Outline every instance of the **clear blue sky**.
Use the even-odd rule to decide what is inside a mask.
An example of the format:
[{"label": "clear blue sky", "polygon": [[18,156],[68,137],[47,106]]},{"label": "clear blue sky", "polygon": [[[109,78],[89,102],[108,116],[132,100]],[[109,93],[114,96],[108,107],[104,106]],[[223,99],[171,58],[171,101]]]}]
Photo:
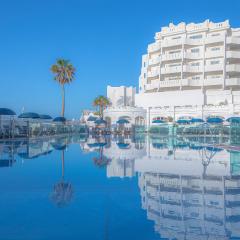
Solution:
[{"label": "clear blue sky", "polygon": [[0,67],[1,71],[0,80],[0,107],[9,107],[19,113],[24,105],[26,111],[32,111],[54,115],[59,115],[61,106],[61,91],[57,83],[53,81],[53,77],[49,70],[51,65],[55,62],[56,58],[61,57],[71,60],[77,69],[76,81],[66,88],[66,117],[79,117],[82,109],[91,107],[91,103],[94,97],[100,94],[106,94],[106,85],[132,85],[137,86],[142,54],[146,52],[147,44],[153,41],[154,33],[170,22],[177,23],[182,21],[189,22],[200,22],[206,19],[214,21],[222,21],[228,18],[233,27],[240,26],[239,16],[240,12],[240,1],[236,0],[220,1],[212,0],[181,0],[168,1],[154,0],[46,0],[0,0],[0,29],[1,33],[0,50]]}]

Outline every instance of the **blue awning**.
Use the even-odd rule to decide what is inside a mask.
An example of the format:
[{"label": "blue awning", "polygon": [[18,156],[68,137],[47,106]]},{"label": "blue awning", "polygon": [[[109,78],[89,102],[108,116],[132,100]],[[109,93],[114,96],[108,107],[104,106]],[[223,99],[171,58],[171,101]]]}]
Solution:
[{"label": "blue awning", "polygon": [[223,123],[224,120],[222,118],[218,117],[210,117],[207,119],[207,123],[214,124],[214,123],[217,124]]},{"label": "blue awning", "polygon": [[32,112],[25,112],[27,113],[23,113],[18,116],[18,118],[26,118],[35,119],[39,119],[40,118],[39,114]]},{"label": "blue awning", "polygon": [[104,120],[102,119],[97,119],[94,123],[98,125],[104,124],[104,125],[108,123]]},{"label": "blue awning", "polygon": [[129,144],[127,143],[117,143],[118,147],[121,149],[127,149],[129,146]]},{"label": "blue awning", "polygon": [[95,143],[90,143],[86,144],[91,148],[96,147],[102,147],[106,145],[108,143],[102,142],[97,142]]},{"label": "blue awning", "polygon": [[66,122],[66,118],[64,117],[57,117],[52,120],[55,122]]},{"label": "blue awning", "polygon": [[6,108],[0,108],[0,115],[6,115],[11,116],[16,115],[16,113],[10,109]]},{"label": "blue awning", "polygon": [[176,122],[179,124],[189,124],[190,122],[190,120],[184,119],[180,119]]},{"label": "blue awning", "polygon": [[157,119],[158,120],[153,120],[152,123],[160,124],[163,123],[167,123],[163,120]]},{"label": "blue awning", "polygon": [[93,116],[89,116],[87,120],[88,121],[90,121],[95,122],[98,118]]},{"label": "blue awning", "polygon": [[128,120],[124,119],[119,119],[117,122],[117,124],[128,124],[130,122]]},{"label": "blue awning", "polygon": [[240,123],[240,117],[231,117],[226,120],[227,121],[231,123]]},{"label": "blue awning", "polygon": [[203,119],[199,118],[193,118],[189,121],[192,123],[202,123],[205,121]]},{"label": "blue awning", "polygon": [[40,116],[40,119],[47,120],[49,120],[53,118],[49,115],[42,114],[38,116]]}]

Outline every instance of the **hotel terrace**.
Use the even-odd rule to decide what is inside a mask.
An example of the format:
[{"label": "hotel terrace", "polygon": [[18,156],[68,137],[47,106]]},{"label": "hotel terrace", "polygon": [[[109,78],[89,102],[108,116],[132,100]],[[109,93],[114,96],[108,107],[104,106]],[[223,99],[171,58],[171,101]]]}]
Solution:
[{"label": "hotel terrace", "polygon": [[240,28],[231,28],[228,20],[218,23],[214,23],[208,20],[197,24],[193,23],[187,24],[182,22],[176,25],[171,23],[166,27],[162,27],[160,32],[155,33],[155,41],[147,46],[147,53],[142,56],[142,63],[141,72],[139,80],[139,90],[136,94],[136,89],[131,87],[114,87],[108,86],[107,95],[112,102],[112,106],[104,111],[104,117],[112,123],[116,122],[119,118],[127,117],[131,124],[141,124],[149,126],[153,120],[162,117],[171,117],[175,120],[182,116],[188,116],[206,118],[211,115],[216,115],[226,117],[240,114]]}]

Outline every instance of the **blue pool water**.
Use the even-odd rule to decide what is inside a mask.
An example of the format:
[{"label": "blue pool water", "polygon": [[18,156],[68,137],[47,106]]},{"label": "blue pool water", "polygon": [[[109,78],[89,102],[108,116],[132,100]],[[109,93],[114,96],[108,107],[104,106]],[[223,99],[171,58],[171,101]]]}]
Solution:
[{"label": "blue pool water", "polygon": [[223,142],[218,142],[212,139],[211,142],[200,139],[174,139],[163,137],[138,136],[125,138],[99,138],[74,136],[57,138],[0,143],[0,239],[6,240],[11,239],[38,240],[51,239],[96,239],[102,240],[135,239],[144,240],[167,239],[240,239],[240,153],[236,144],[230,144],[228,139]]}]

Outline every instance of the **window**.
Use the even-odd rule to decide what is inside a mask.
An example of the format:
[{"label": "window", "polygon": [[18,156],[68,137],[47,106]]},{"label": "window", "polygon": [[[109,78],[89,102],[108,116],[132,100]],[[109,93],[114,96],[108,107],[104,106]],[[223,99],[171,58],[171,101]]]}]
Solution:
[{"label": "window", "polygon": [[144,78],[146,78],[146,73],[144,73]]},{"label": "window", "polygon": [[173,37],[172,40],[181,39],[181,36],[176,36],[178,37]]},{"label": "window", "polygon": [[143,63],[144,67],[146,67],[146,62]]},{"label": "window", "polygon": [[199,48],[195,48],[190,50],[192,51],[190,52],[195,53],[199,53],[200,49]]},{"label": "window", "polygon": [[218,36],[220,36],[220,33],[216,33],[218,34],[214,34],[210,35],[213,37]]},{"label": "window", "polygon": [[177,64],[173,64],[167,66],[171,67],[174,67],[181,66],[181,63]]},{"label": "window", "polygon": [[191,63],[191,66],[200,66],[200,62],[193,62],[195,63]]},{"label": "window", "polygon": [[194,35],[189,37],[191,38],[189,39],[201,39],[202,37],[202,35]]},{"label": "window", "polygon": [[174,54],[182,52],[179,50],[177,51],[170,51],[169,54]]},{"label": "window", "polygon": [[193,75],[192,80],[199,80],[200,78],[200,76],[194,76]]},{"label": "window", "polygon": [[220,47],[215,47],[210,49],[212,50],[210,51],[219,51],[220,49]]},{"label": "window", "polygon": [[218,60],[213,60],[215,61],[211,61],[210,64],[212,65],[219,64],[221,62]]}]

